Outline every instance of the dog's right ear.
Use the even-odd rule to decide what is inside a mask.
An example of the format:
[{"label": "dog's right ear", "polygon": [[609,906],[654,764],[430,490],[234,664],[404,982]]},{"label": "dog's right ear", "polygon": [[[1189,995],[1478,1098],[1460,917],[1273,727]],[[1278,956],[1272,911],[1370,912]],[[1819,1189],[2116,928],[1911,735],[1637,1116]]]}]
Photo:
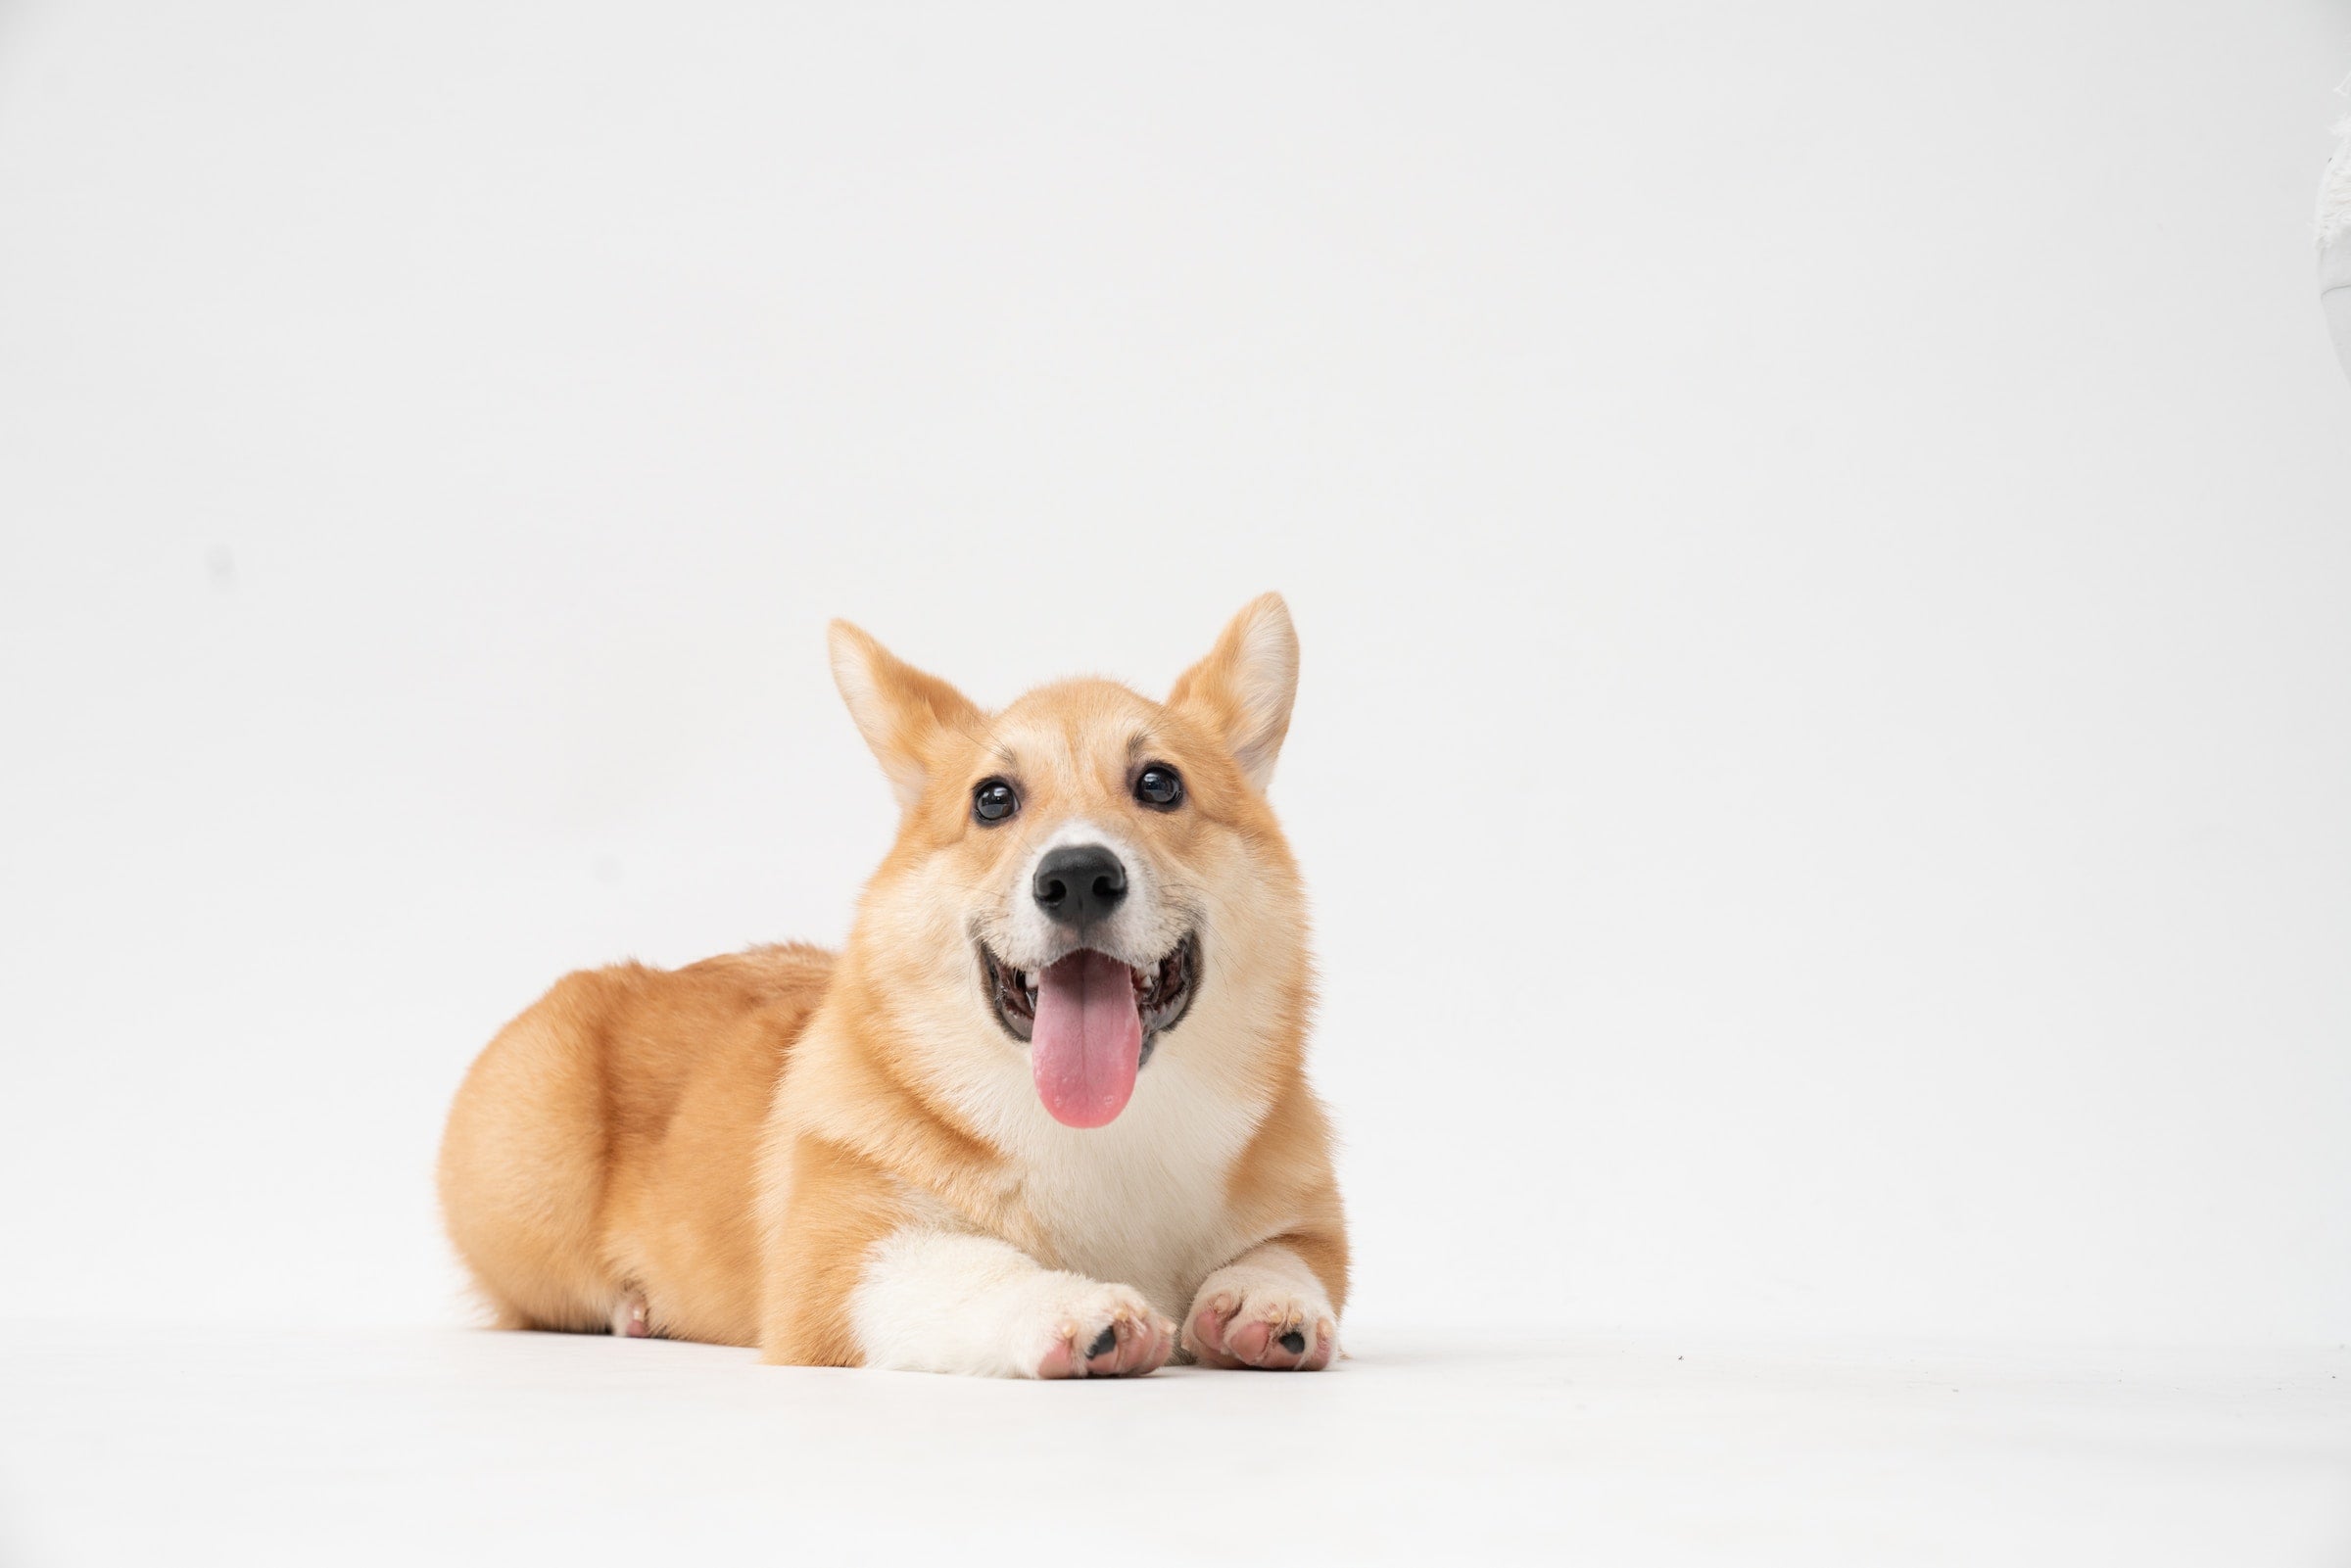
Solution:
[{"label": "dog's right ear", "polygon": [[943,739],[950,736],[975,734],[984,722],[980,710],[950,685],[896,658],[867,633],[845,621],[834,620],[828,631],[833,675],[853,720],[889,780],[902,809],[910,809],[922,794]]},{"label": "dog's right ear", "polygon": [[1178,678],[1167,705],[1198,711],[1223,738],[1251,786],[1262,792],[1267,787],[1289,724],[1299,669],[1298,643],[1284,600],[1271,592],[1248,603],[1229,623],[1209,654]]}]

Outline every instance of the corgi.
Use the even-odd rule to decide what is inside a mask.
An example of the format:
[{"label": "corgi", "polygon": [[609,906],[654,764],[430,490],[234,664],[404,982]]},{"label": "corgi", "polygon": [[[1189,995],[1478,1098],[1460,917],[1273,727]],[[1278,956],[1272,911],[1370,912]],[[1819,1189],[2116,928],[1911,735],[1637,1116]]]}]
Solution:
[{"label": "corgi", "polygon": [[1348,1293],[1349,1250],[1326,1115],[1304,1074],[1314,985],[1302,880],[1266,795],[1295,697],[1299,648],[1284,601],[1269,594],[1245,607],[1161,704],[1103,679],[1049,684],[991,714],[843,621],[829,630],[833,677],[902,810],[894,843],[865,888],[844,949],[772,945],[665,972],[631,963],[570,974],[502,1030],[471,1066],[449,1115],[437,1174],[447,1230],[499,1326],[678,1338],[758,1348],[764,1361],[1048,1379],[1149,1375],[1173,1359],[1211,1367],[1317,1371],[1332,1365]]}]

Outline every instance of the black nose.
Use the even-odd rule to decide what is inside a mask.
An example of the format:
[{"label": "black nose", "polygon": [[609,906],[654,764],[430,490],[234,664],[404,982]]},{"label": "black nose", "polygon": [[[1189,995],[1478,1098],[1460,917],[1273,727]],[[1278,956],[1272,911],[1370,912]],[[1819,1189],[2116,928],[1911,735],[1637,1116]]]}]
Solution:
[{"label": "black nose", "polygon": [[1065,845],[1047,853],[1037,867],[1032,887],[1036,902],[1048,917],[1057,923],[1083,927],[1110,915],[1128,891],[1124,866],[1117,857],[1102,845]]}]

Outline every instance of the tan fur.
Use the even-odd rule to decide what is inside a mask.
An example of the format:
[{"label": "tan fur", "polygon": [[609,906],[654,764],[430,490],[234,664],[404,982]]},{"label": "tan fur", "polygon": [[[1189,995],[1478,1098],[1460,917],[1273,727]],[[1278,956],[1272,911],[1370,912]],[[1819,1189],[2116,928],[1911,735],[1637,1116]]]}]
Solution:
[{"label": "tan fur", "polygon": [[[878,1243],[903,1226],[1001,1238],[1043,1266],[1129,1285],[1174,1317],[1206,1277],[1271,1242],[1287,1246],[1319,1278],[1334,1315],[1347,1297],[1347,1247],[1324,1115],[1303,1076],[1312,986],[1302,887],[1262,787],[1287,725],[1296,647],[1277,597],[1250,605],[1163,706],[1105,681],[1044,687],[992,716],[845,625],[835,629],[836,676],[905,809],[897,839],[865,890],[850,940],[839,959],[805,946],[764,948],[665,973],[631,964],[568,976],[496,1037],[470,1070],[452,1110],[439,1171],[450,1234],[502,1325],[595,1331],[635,1292],[658,1334],[759,1347],[771,1362],[858,1365],[849,1303]],[[996,1024],[976,968],[974,933],[1001,948],[1023,861],[1059,824],[1103,824],[1149,866],[1171,905],[1196,914],[1205,964],[1189,1014],[1161,1038],[1122,1120],[1088,1133],[1053,1125],[1020,1093],[1023,1048]],[[1165,814],[1135,804],[1129,778],[1144,755],[1182,773],[1185,804]],[[989,830],[971,820],[974,783],[1018,773],[1024,804],[1014,822]],[[1131,1211],[1109,1197],[1131,1180]]]}]

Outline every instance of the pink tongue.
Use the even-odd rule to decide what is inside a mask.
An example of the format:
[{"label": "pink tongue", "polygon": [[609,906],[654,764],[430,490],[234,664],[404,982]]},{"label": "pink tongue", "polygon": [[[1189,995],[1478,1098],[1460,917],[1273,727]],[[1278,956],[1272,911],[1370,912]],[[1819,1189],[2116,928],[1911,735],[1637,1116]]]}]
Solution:
[{"label": "pink tongue", "polygon": [[1086,950],[1074,953],[1040,973],[1032,1032],[1032,1073],[1044,1107],[1058,1120],[1073,1127],[1089,1128],[1106,1125],[1121,1113],[1130,1098],[1138,1072],[1142,1030],[1128,967],[1100,953]]}]

